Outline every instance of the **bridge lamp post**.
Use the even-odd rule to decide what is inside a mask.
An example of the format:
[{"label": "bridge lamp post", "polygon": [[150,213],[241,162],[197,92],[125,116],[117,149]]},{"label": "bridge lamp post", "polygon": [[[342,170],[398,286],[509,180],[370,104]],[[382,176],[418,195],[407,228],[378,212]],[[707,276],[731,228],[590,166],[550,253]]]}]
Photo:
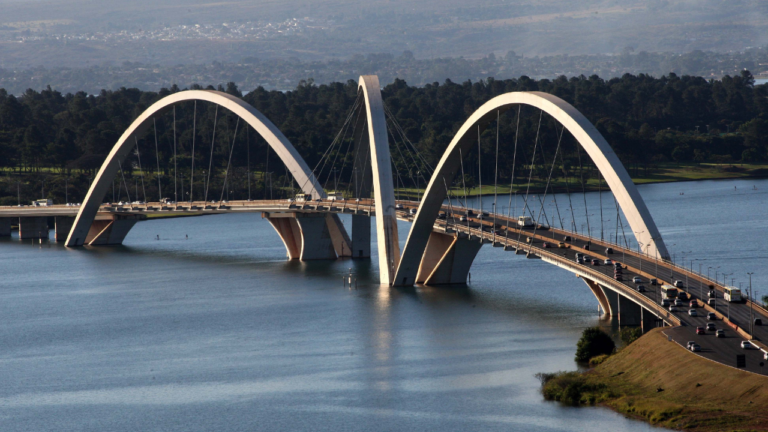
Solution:
[{"label": "bridge lamp post", "polygon": [[752,302],[753,304],[752,292],[751,277],[754,272],[748,272],[749,280],[749,285],[750,307],[750,335],[752,338],[753,332],[753,326],[754,324],[753,313]]},{"label": "bridge lamp post", "polygon": [[[723,273],[723,286],[725,287],[727,283],[727,281],[726,277],[731,275],[734,273],[726,274],[728,273]],[[730,322],[730,301],[728,301],[727,314],[727,316]]]},{"label": "bridge lamp post", "polygon": [[[416,179],[417,183],[417,202],[420,202],[420,183],[419,181],[420,171],[417,171]],[[481,212],[482,210],[482,198],[480,195],[481,203]]]},{"label": "bridge lamp post", "polygon": [[496,202],[492,203],[493,221],[493,245],[495,245],[496,241]]}]

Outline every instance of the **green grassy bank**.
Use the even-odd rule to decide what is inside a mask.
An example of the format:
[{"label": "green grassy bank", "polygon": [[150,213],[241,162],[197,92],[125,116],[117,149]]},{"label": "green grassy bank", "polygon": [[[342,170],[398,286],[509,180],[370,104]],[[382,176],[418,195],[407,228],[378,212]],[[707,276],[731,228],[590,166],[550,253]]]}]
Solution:
[{"label": "green grassy bank", "polygon": [[728,367],[693,354],[669,340],[657,328],[605,360],[593,369],[583,373],[575,372],[560,373],[544,376],[542,391],[545,398],[573,405],[601,404],[631,417],[643,419],[653,424],[678,430],[702,432],[719,431],[768,431],[768,378]]}]

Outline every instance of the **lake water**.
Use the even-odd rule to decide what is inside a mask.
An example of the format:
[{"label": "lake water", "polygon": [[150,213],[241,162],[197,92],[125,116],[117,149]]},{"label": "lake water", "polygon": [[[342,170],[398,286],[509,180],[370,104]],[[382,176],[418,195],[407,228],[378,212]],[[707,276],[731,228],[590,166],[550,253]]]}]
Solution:
[{"label": "lake water", "polygon": [[[3,431],[255,431],[290,430],[349,431],[451,430],[528,431],[660,430],[602,408],[570,408],[543,401],[535,373],[574,369],[575,344],[583,328],[598,323],[597,302],[582,281],[562,269],[486,246],[477,255],[469,287],[397,289],[377,285],[377,260],[289,263],[277,234],[257,213],[146,221],[136,225],[122,247],[66,249],[54,243],[38,245],[13,238],[0,241],[0,423]],[[648,185],[640,188],[670,249],[719,268],[745,281],[747,271],[756,271],[752,284],[765,287],[767,221],[765,215],[768,181],[747,180]],[[358,280],[357,290],[342,287],[341,277],[351,268]],[[604,215],[604,231],[616,232],[608,215]],[[590,207],[593,235],[599,215]],[[400,239],[405,240],[409,224],[400,223]],[[586,201],[599,202],[599,194],[591,193]],[[605,214],[613,204],[603,195]],[[484,198],[488,210],[493,198]]]}]

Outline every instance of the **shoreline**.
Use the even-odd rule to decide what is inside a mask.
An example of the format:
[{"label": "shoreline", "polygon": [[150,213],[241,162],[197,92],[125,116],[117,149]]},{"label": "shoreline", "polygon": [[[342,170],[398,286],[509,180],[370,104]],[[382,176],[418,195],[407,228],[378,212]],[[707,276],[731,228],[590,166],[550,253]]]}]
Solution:
[{"label": "shoreline", "polygon": [[[749,176],[729,177],[717,177],[697,179],[683,179],[655,180],[639,183],[632,181],[636,186],[640,186],[656,184],[681,183],[708,181],[741,180],[757,179],[759,180],[768,179],[768,175],[747,175]],[[607,186],[600,188],[590,186],[584,189],[584,192],[607,192],[611,190]],[[537,194],[544,193],[544,188],[536,187],[531,187],[528,193]],[[561,190],[553,191],[551,185],[546,194],[565,194],[567,191]],[[502,192],[498,192],[499,196],[509,194],[508,185],[502,185],[506,189]],[[467,198],[475,198],[479,194],[467,192]],[[494,196],[494,193],[489,193],[485,192],[479,195],[485,197]],[[453,198],[463,198],[463,195],[453,194]],[[408,194],[401,191],[400,195],[411,196],[410,190]],[[571,190],[571,193],[580,193],[581,189],[577,191]],[[526,190],[520,190],[516,193],[521,194]],[[421,190],[423,195],[424,189]],[[483,189],[487,188],[484,185]]]},{"label": "shoreline", "polygon": [[[602,406],[631,418],[644,421],[652,425],[693,432],[710,432],[726,430],[743,430],[768,431],[768,377],[714,362],[689,351],[676,343],[667,340],[660,327],[649,332],[593,368],[583,372],[562,373],[541,387],[546,399],[557,400],[576,406]],[[552,398],[554,388],[564,400]]]}]

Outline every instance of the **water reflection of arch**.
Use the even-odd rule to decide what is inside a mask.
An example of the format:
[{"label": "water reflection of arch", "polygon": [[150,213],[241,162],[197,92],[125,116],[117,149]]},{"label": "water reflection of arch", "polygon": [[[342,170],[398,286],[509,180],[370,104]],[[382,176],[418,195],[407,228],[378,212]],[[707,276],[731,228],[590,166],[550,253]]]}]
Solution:
[{"label": "water reflection of arch", "polygon": [[[316,198],[325,196],[325,192],[302,157],[284,135],[270,120],[248,103],[236,97],[223,92],[203,90],[190,90],[172,94],[155,103],[140,115],[126,130],[115,145],[103,163],[90,188],[75,219],[73,226],[67,238],[66,246],[81,246],[85,242],[100,206],[119,169],[119,163],[122,163],[134,147],[133,137],[143,136],[152,124],[153,117],[165,113],[176,104],[191,101],[203,101],[213,103],[232,112],[250,125],[261,136],[280,158],[305,193],[310,194]],[[331,217],[343,237],[348,238],[346,232],[337,215]]]},{"label": "water reflection of arch", "polygon": [[506,111],[517,105],[527,105],[540,109],[562,124],[586,151],[602,174],[623,212],[638,242],[644,245],[651,256],[658,252],[660,257],[668,259],[669,255],[647,207],[628,173],[611,147],[588,119],[569,103],[553,95],[541,92],[512,92],[495,97],[476,110],[457,133],[444,153],[428,185],[411,228],[395,277],[395,285],[409,285],[414,283],[437,215],[447,195],[444,185],[451,184],[460,166],[460,156],[469,152],[477,137],[477,128],[481,131],[497,118],[497,113]]}]

